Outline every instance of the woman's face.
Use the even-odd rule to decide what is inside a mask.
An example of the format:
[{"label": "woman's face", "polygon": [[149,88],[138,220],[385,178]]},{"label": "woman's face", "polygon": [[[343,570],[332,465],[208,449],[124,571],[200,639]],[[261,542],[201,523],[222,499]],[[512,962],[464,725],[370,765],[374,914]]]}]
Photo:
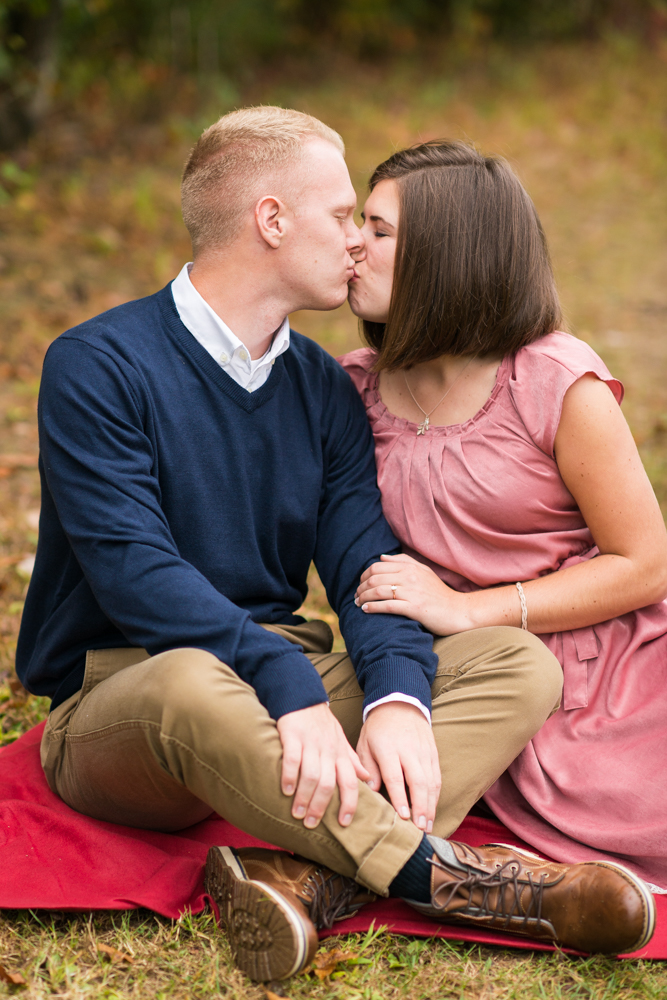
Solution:
[{"label": "woman's face", "polygon": [[386,322],[390,303],[399,216],[399,195],[397,183],[393,180],[383,180],[378,183],[369,196],[364,206],[362,231],[366,242],[365,256],[360,256],[355,265],[355,274],[349,283],[348,299],[353,313],[364,320],[380,323]]}]

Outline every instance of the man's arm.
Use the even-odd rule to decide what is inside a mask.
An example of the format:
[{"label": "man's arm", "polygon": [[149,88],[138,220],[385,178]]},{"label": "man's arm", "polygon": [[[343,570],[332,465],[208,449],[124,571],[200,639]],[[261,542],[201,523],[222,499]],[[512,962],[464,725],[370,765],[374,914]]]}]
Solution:
[{"label": "man's arm", "polygon": [[[438,660],[432,649],[432,636],[409,619],[388,615],[366,616],[353,602],[360,575],[381,553],[399,552],[397,541],[384,518],[377,482],[372,437],[363,405],[347,374],[341,370],[334,375],[335,383],[331,390],[326,443],[326,478],[320,511],[316,564],[332,606],[339,616],[341,629],[364,694],[365,708],[397,692],[415,699],[430,712],[432,687]],[[371,774],[370,785],[378,790],[383,780],[400,815],[409,816],[406,783],[410,792],[413,820],[425,831],[433,821],[440,785],[440,769],[428,721],[415,705],[392,703],[373,708],[364,726],[358,747],[360,758]]]},{"label": "man's arm", "polygon": [[363,691],[365,707],[396,692],[414,697],[430,712],[432,687],[438,660],[432,651],[432,635],[408,619],[391,615],[367,616],[353,602],[361,573],[382,553],[398,553],[400,548],[384,517],[378,488],[372,436],[362,403],[349,377],[342,369],[338,369],[329,395],[325,479],[319,519],[315,562],[332,607],[339,616],[341,629]]},{"label": "man's arm", "polygon": [[206,649],[233,668],[252,687],[273,718],[326,702],[327,696],[316,670],[297,647],[253,622],[248,612],[231,603],[193,566],[180,556],[161,506],[158,460],[144,427],[154,418],[138,375],[128,364],[85,342],[66,335],[52,345],[45,361],[40,398],[40,442],[46,478],[61,522],[88,583],[101,609],[131,644],[145,648],[153,655],[170,648],[191,646]]}]

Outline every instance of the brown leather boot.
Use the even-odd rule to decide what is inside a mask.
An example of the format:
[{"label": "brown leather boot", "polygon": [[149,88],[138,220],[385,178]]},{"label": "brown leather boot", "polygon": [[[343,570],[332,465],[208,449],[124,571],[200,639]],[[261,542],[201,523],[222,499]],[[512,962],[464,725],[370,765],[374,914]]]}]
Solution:
[{"label": "brown leather boot", "polygon": [[621,865],[603,861],[568,865],[555,863],[509,845],[495,844],[474,848],[461,843],[428,837],[435,850],[432,860],[431,903],[425,904],[407,900],[415,909],[442,922],[498,929],[584,951],[616,954],[636,951],[648,943],[655,929],[655,906],[652,894],[643,881]]},{"label": "brown leather boot", "polygon": [[221,922],[226,928],[237,965],[253,980],[262,981],[285,979],[299,972],[312,961],[318,945],[317,930],[331,927],[335,921],[350,915],[376,897],[351,879],[337,874],[329,869],[285,852],[259,848],[233,849],[229,847],[212,847],[208,853],[205,872],[205,891],[214,899],[220,910]]}]

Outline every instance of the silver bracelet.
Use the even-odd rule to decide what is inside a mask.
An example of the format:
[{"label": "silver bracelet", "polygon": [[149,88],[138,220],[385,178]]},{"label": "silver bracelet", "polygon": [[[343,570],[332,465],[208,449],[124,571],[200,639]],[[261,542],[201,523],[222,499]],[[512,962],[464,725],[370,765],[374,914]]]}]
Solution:
[{"label": "silver bracelet", "polygon": [[524,590],[522,585],[520,582],[516,582],[515,586],[516,586],[519,596],[521,607],[521,627],[523,630],[527,630],[527,608]]}]

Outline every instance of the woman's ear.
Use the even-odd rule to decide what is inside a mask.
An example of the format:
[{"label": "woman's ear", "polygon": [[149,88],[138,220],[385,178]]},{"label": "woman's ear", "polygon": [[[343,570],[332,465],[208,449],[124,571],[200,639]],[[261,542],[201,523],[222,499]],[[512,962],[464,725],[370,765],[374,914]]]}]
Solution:
[{"label": "woman's ear", "polygon": [[286,230],[286,207],[280,199],[274,196],[267,195],[260,199],[255,208],[255,218],[259,233],[262,239],[273,249],[279,249]]}]

